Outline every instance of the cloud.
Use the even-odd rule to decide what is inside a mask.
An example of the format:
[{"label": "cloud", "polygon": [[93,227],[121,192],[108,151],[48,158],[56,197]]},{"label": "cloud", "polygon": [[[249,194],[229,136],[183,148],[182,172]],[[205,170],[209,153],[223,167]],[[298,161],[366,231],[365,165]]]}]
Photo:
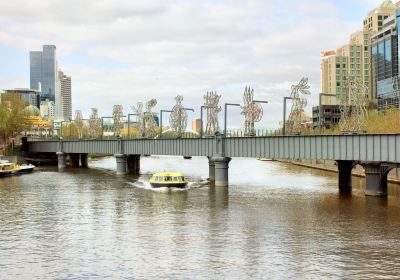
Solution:
[{"label": "cloud", "polygon": [[[186,1],[182,0],[148,1],[109,0],[101,1],[52,1],[38,0],[25,2],[0,0],[0,44],[28,51],[41,48],[41,44],[56,44],[60,67],[73,79],[73,108],[89,112],[90,107],[99,107],[101,115],[109,115],[113,104],[123,104],[126,110],[137,102],[152,98],[158,98],[158,109],[170,108],[177,94],[184,94],[184,103],[196,109],[198,116],[203,94],[208,90],[216,90],[223,95],[222,102],[241,102],[244,86],[249,85],[255,88],[256,99],[265,98],[271,102],[265,106],[265,118],[259,126],[266,127],[277,127],[281,117],[283,96],[290,94],[290,85],[297,82],[303,76],[308,76],[314,94],[309,103],[314,105],[319,89],[320,50],[333,49],[347,42],[350,33],[361,27],[361,19],[353,21],[343,20],[339,17],[341,8],[332,1],[322,0],[316,2],[311,0],[289,1],[268,0],[234,1]],[[237,126],[243,121],[236,113],[232,118],[233,125]],[[21,68],[21,73],[25,74],[27,70]]]}]

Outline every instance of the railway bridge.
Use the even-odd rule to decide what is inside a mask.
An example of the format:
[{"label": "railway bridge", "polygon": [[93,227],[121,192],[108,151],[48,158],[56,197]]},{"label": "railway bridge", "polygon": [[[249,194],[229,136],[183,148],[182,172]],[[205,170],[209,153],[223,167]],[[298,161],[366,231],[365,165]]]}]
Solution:
[{"label": "railway bridge", "polygon": [[65,140],[61,139],[55,140],[40,139],[39,141],[26,141],[24,149],[29,152],[42,153],[56,153],[58,157],[58,167],[61,169],[66,167],[66,155],[70,156],[72,165],[76,167],[80,165],[86,167],[88,154],[112,154],[116,157],[117,174],[140,174],[140,156],[145,155],[160,155],[201,156],[208,157],[209,167],[209,179],[215,181],[215,186],[227,186],[229,181],[228,170],[231,159],[237,157],[263,158],[293,160],[333,160],[337,162],[338,170],[338,185],[340,190],[344,192],[351,192],[352,184],[351,172],[354,166],[358,164],[363,166],[366,176],[366,195],[387,196],[387,176],[391,169],[400,167],[400,134],[369,134],[335,135],[276,136],[254,137],[226,137],[222,134],[217,133],[215,137],[209,138],[150,139],[126,139],[118,138],[110,140],[87,139]]}]

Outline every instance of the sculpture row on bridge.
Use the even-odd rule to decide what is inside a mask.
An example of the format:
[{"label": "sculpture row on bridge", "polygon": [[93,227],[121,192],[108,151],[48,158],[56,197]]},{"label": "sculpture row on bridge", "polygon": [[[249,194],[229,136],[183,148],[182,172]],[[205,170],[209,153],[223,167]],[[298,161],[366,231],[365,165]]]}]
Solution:
[{"label": "sculpture row on bridge", "polygon": [[[186,130],[188,119],[187,110],[193,110],[183,107],[183,96],[179,95],[174,98],[176,102],[171,110],[165,112],[170,112],[169,123],[169,129],[165,131],[157,124],[156,118],[158,114],[152,111],[157,104],[157,99],[152,99],[146,102],[144,107],[143,102],[138,102],[136,106],[131,107],[133,113],[128,114],[128,131],[131,124],[130,116],[136,116],[136,120],[132,127],[136,129],[136,133],[137,137],[146,138],[152,138],[171,130],[177,137],[181,137]],[[366,108],[368,100],[366,94],[369,90],[360,80],[349,77],[346,82],[348,90],[346,93],[336,95],[339,105],[341,113],[340,126],[341,130],[350,131],[361,131],[365,129],[367,113]],[[113,132],[114,136],[120,136],[125,123],[123,109],[123,105],[113,105],[112,117],[99,117],[97,108],[92,108],[88,125],[83,120],[81,111],[77,110],[75,114],[75,124],[78,138],[82,138],[84,128],[88,131],[89,137],[95,138],[103,136],[103,119],[108,118],[113,120]],[[306,96],[311,94],[307,78],[302,78],[298,84],[291,87],[291,95],[287,98],[292,100],[292,107],[287,121],[284,121],[287,128],[287,134],[298,134],[303,126],[302,119],[302,115],[307,104]],[[267,101],[260,101],[254,100],[254,89],[250,87],[246,87],[243,96],[243,104],[225,104],[225,110],[227,105],[241,106],[241,114],[244,115],[244,136],[255,136],[255,123],[260,122],[263,116],[263,107],[258,103],[267,103]],[[201,117],[201,136],[214,136],[216,132],[220,131],[218,116],[222,109],[219,103],[221,96],[214,91],[210,91],[203,96],[204,104],[201,108],[206,110],[206,123],[203,135],[203,121]],[[199,134],[198,130],[192,133]]]}]

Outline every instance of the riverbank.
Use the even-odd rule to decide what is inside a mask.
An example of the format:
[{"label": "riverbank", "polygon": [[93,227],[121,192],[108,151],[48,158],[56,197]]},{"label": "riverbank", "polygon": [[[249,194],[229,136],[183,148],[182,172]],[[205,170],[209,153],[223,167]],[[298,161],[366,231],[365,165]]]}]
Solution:
[{"label": "riverbank", "polygon": [[[276,160],[276,161],[288,163],[299,166],[303,167],[316,169],[335,173],[338,173],[338,169],[335,163],[337,162],[333,161],[315,161],[317,160],[310,161],[306,161],[304,160],[300,161],[280,160]],[[388,178],[388,182],[400,185],[400,171],[398,168],[396,174],[396,170],[393,170],[389,173]],[[365,173],[363,168],[358,165],[353,169],[352,174],[354,176],[361,177],[365,177]],[[261,159],[259,160],[266,161],[271,161],[268,159]]]}]

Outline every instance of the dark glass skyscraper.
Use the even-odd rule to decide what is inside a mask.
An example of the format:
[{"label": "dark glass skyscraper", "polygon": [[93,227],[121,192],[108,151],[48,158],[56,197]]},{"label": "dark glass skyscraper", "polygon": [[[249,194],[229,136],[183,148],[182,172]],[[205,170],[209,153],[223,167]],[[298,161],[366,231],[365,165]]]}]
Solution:
[{"label": "dark glass skyscraper", "polygon": [[393,107],[398,108],[400,104],[399,71],[399,53],[398,44],[400,43],[399,38],[400,11],[398,9],[396,17],[391,18],[391,17],[384,21],[381,31],[374,36],[371,50],[372,56],[372,63],[374,71],[374,81],[378,110],[386,109]]},{"label": "dark glass skyscraper", "polygon": [[55,102],[56,87],[57,79],[57,69],[56,50],[56,46],[52,45],[44,45],[42,51],[30,51],[30,85],[31,89],[41,90],[41,100],[48,99]]}]

